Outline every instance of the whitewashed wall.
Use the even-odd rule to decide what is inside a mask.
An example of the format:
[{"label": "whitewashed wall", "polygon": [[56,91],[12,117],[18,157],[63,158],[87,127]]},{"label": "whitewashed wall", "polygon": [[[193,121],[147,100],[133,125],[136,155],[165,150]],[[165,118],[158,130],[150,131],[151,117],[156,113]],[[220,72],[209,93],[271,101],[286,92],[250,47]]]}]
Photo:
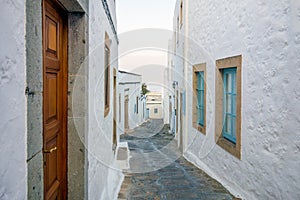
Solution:
[{"label": "whitewashed wall", "polygon": [[27,199],[27,176],[26,153],[26,141],[27,137],[26,130],[26,110],[25,83],[26,79],[25,52],[25,1],[21,0],[12,1],[6,0],[1,2],[0,15],[1,32],[0,43],[0,113],[0,139],[1,143],[0,148],[0,199],[6,200],[15,199]]},{"label": "whitewashed wall", "polygon": [[[141,90],[141,85],[142,77],[139,75],[137,75],[129,73],[119,72],[118,81],[118,92],[119,90],[118,99],[120,95],[121,97],[121,108],[121,112],[118,112],[118,115],[121,114],[119,117],[120,117],[117,122],[118,126],[118,134],[120,135],[124,133],[124,126],[125,112],[124,107],[125,97],[127,94],[129,98],[128,107],[128,115],[129,129],[132,129],[136,127],[144,122],[144,116],[145,116],[143,108],[143,102],[140,98]],[[138,106],[138,113],[135,112],[136,98],[137,97],[139,97]],[[118,100],[118,106],[119,104],[119,98]]]},{"label": "whitewashed wall", "polygon": [[[89,59],[89,111],[88,118],[89,122],[88,141],[87,145],[89,154],[88,159],[88,198],[97,200],[102,199],[116,199],[123,174],[114,167],[114,154],[112,149],[113,119],[113,68],[118,68],[118,47],[116,39],[113,33],[107,17],[103,8],[102,1],[90,0],[89,3],[89,50],[90,54]],[[104,118],[104,48],[105,32],[107,32],[111,40],[110,53],[111,66],[110,71],[110,110],[108,115]],[[111,15],[115,20],[115,11],[112,7],[112,0],[107,2],[109,3]]]},{"label": "whitewashed wall", "polygon": [[[176,139],[178,139],[178,144],[180,144],[180,136],[179,138],[180,130],[184,131],[185,123],[184,119],[180,124],[180,119],[181,111],[180,106],[182,103],[180,98],[180,94],[186,92],[186,81],[185,77],[186,71],[184,66],[185,58],[185,34],[186,26],[184,12],[182,16],[182,24],[180,24],[180,1],[178,0],[175,5],[173,21],[173,32],[174,32],[170,49],[173,54],[172,63],[171,85],[175,81],[175,87],[172,92],[169,92],[173,95],[172,114],[172,122],[170,128],[175,134]],[[177,126],[177,132],[175,131]]]},{"label": "whitewashed wall", "polygon": [[[190,0],[185,2],[185,6],[188,6],[189,12],[187,21],[189,37],[188,60],[191,64],[207,63],[207,69],[207,125],[206,136],[193,129],[191,120],[187,120],[188,126],[188,138],[189,146],[184,155],[189,159],[219,181],[234,194],[245,199],[298,199],[300,195],[300,175],[299,171],[300,161],[300,121],[299,117],[300,109],[300,81],[299,77],[300,73],[300,2],[295,0],[287,1],[224,1],[212,0],[204,1]],[[243,56],[242,69],[242,159],[239,160],[215,144],[214,135],[215,120],[214,116],[215,88],[215,60],[241,54]],[[188,119],[192,119],[192,91],[190,86],[188,90]],[[188,66],[187,77],[192,81],[192,65]]]}]

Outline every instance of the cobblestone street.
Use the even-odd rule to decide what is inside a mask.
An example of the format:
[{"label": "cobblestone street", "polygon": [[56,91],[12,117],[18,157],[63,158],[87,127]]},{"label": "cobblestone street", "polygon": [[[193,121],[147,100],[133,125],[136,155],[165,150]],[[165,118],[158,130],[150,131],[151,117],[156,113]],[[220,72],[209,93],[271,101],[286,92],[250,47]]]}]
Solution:
[{"label": "cobblestone street", "polygon": [[234,197],[219,183],[210,177],[204,172],[188,162],[184,157],[182,157],[177,147],[177,143],[172,134],[169,133],[169,126],[163,126],[161,120],[152,120],[146,122],[132,132],[122,136],[121,141],[127,141],[130,152],[130,169],[124,172],[126,175],[119,194],[118,199],[196,199],[211,200],[230,200]]}]

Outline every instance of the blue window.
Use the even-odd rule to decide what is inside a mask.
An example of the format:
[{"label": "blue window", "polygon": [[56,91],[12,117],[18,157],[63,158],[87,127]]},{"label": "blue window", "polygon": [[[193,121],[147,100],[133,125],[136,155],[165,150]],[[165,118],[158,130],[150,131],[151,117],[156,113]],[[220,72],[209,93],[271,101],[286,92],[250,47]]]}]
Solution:
[{"label": "blue window", "polygon": [[235,144],[236,142],[236,90],[236,68],[226,68],[228,69],[223,69],[223,82],[224,86],[223,93],[223,125],[222,134],[223,138],[227,139]]},{"label": "blue window", "polygon": [[198,101],[197,106],[198,124],[202,126],[204,126],[204,119],[205,115],[204,108],[205,110],[204,99],[204,72],[202,71],[200,71],[196,73],[197,77],[197,99]]}]

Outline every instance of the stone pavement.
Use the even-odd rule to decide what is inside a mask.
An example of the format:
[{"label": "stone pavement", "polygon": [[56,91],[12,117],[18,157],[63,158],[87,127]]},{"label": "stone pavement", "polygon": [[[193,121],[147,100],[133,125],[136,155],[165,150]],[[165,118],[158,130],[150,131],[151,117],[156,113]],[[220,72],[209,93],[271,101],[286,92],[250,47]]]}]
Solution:
[{"label": "stone pavement", "polygon": [[168,132],[169,128],[168,126],[162,126],[162,120],[150,120],[138,127],[130,134],[122,135],[121,141],[127,141],[130,151],[130,169],[124,172],[125,174],[125,178],[118,196],[118,200],[127,199],[137,200],[140,199],[152,199],[156,200],[163,199],[183,199],[218,200],[232,200],[233,196],[219,183],[201,170],[190,163],[182,157],[177,147],[177,142],[174,138],[173,135]]}]

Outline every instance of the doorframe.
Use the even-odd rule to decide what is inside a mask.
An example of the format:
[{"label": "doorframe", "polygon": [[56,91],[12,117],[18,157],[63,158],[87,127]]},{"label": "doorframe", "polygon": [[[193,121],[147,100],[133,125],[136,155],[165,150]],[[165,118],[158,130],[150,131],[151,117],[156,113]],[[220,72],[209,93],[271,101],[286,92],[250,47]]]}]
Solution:
[{"label": "doorframe", "polygon": [[[26,18],[26,86],[30,95],[27,95],[27,173],[27,199],[43,199],[44,191],[43,151],[43,70],[43,43],[42,39],[43,7],[43,0],[38,0],[34,1],[26,1],[26,10],[25,14]],[[74,115],[72,103],[68,104],[68,112],[67,125],[66,129],[67,133],[67,166],[66,165],[67,174],[66,181],[68,198],[77,198],[86,199],[88,192],[88,175],[86,170],[87,162],[87,151],[84,147],[87,135],[88,127],[86,110],[88,105],[87,95],[82,95],[78,100],[79,105],[84,105],[80,110],[80,115]],[[88,60],[82,60],[82,57],[87,57],[89,53],[89,46],[88,42],[76,43],[78,41],[88,41],[89,36],[88,23],[88,5],[81,4],[79,0],[51,0],[62,6],[67,12],[68,18],[66,25],[69,31],[67,35],[69,41],[68,48],[69,52],[66,52],[68,56],[68,78],[69,80],[66,86],[69,86],[67,97],[68,101],[73,94],[74,80],[77,76],[82,88],[84,91],[79,90],[82,94],[86,94],[88,89]],[[83,70],[79,71],[79,66],[85,65]],[[81,165],[73,165],[79,161],[83,161]],[[76,134],[79,131],[84,131],[83,135]],[[67,184],[74,181],[78,184]],[[74,172],[79,173],[74,176]],[[69,144],[77,144],[75,145],[68,145]]]},{"label": "doorframe", "polygon": [[[127,95],[125,95],[124,100],[124,132],[125,132],[129,129],[129,96]],[[127,105],[126,107],[126,103],[127,101]],[[126,123],[127,125],[128,127],[126,127]]]},{"label": "doorframe", "polygon": [[179,122],[180,126],[179,133],[179,144],[180,152],[183,153],[183,103],[182,105],[183,99],[183,94],[181,91],[180,96],[180,113]]},{"label": "doorframe", "polygon": [[112,147],[114,151],[115,151],[115,150],[117,146],[117,73],[115,67],[113,70],[113,102],[114,106],[112,107],[114,107],[113,116],[113,134]]}]

